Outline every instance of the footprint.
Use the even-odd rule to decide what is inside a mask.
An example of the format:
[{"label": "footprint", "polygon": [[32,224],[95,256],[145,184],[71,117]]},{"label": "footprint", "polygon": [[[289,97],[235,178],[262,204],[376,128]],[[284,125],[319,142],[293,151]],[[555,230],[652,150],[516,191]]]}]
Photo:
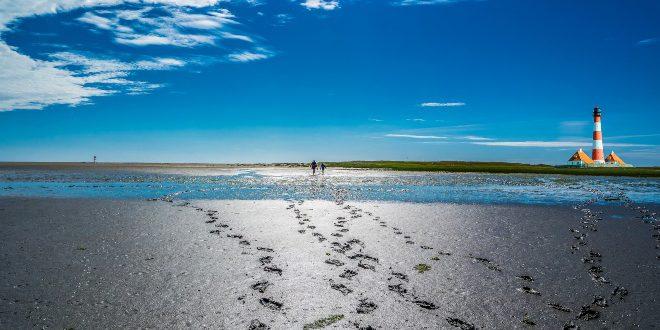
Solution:
[{"label": "footprint", "polygon": [[349,229],[343,228],[344,229],[340,229],[339,232],[344,232],[344,233],[349,231]]},{"label": "footprint", "polygon": [[369,264],[364,262],[364,260],[360,260],[358,264],[358,267],[365,269],[366,269],[370,270],[375,271],[375,266]]},{"label": "footprint", "polygon": [[359,304],[356,310],[358,314],[367,314],[372,312],[377,308],[376,304],[366,299],[361,299]]},{"label": "footprint", "polygon": [[373,261],[377,263],[379,262],[379,259],[365,254],[359,253],[347,257],[350,259],[365,259]]},{"label": "footprint", "polygon": [[535,295],[541,295],[540,292],[532,288],[525,286],[523,287],[518,289],[519,291],[530,294]]},{"label": "footprint", "polygon": [[272,261],[273,257],[271,256],[265,256],[260,258],[259,257],[259,262],[260,261],[262,265],[270,264]]},{"label": "footprint", "polygon": [[216,219],[211,219],[206,221],[204,222],[208,224],[216,222]]},{"label": "footprint", "polygon": [[246,240],[241,240],[239,243],[239,244],[244,245],[250,245],[250,242]]},{"label": "footprint", "polygon": [[307,231],[303,229],[301,229],[297,231],[301,234],[303,234]]},{"label": "footprint", "polygon": [[530,326],[535,326],[536,324],[536,322],[535,322],[531,319],[527,313],[525,313],[522,320],[520,321],[524,324]]},{"label": "footprint", "polygon": [[271,284],[270,282],[266,281],[259,281],[251,286],[251,288],[260,292],[260,293],[264,293]]},{"label": "footprint", "polygon": [[349,269],[345,269],[343,273],[339,275],[339,277],[347,279],[350,279],[358,274],[357,271],[356,271]]},{"label": "footprint", "polygon": [[317,240],[318,238],[319,242],[322,242],[326,240],[326,239],[321,233],[315,232],[311,234],[315,237],[317,237]]},{"label": "footprint", "polygon": [[595,296],[593,301],[592,304],[593,305],[600,307],[607,307],[609,306],[606,299],[604,297],[600,296],[596,295],[598,296]]},{"label": "footprint", "polygon": [[623,287],[621,287],[617,286],[614,290],[611,295],[614,297],[618,298],[621,300],[623,300],[625,296],[629,295],[629,291]]},{"label": "footprint", "polygon": [[520,276],[515,276],[520,279],[528,282],[532,282],[534,281],[533,277],[532,277],[528,275],[518,275]]},{"label": "footprint", "polygon": [[343,237],[343,235],[339,233],[332,233],[331,236],[339,237]]},{"label": "footprint", "polygon": [[257,247],[257,250],[261,251],[270,252],[274,252],[274,250],[270,248],[264,247]]},{"label": "footprint", "polygon": [[433,303],[421,300],[414,300],[413,303],[424,309],[433,310],[438,309],[438,307],[434,304]]},{"label": "footprint", "polygon": [[428,249],[426,250],[433,249],[433,247],[431,247],[427,246],[421,245],[423,246],[419,246],[423,249]]},{"label": "footprint", "polygon": [[242,239],[243,237],[243,235],[235,234],[227,234],[227,237],[232,238]]},{"label": "footprint", "polygon": [[597,319],[600,315],[599,311],[593,309],[591,305],[586,305],[581,308],[581,311],[577,317],[578,319],[589,320]]},{"label": "footprint", "polygon": [[282,274],[282,270],[279,268],[275,266],[267,266],[262,269],[267,272],[276,273],[281,276]]},{"label": "footprint", "polygon": [[570,313],[571,311],[571,309],[569,308],[556,303],[548,303],[548,307],[549,306],[554,309],[560,311]]},{"label": "footprint", "polygon": [[270,298],[261,298],[259,301],[261,305],[267,308],[274,310],[280,310],[283,304],[274,300]]},{"label": "footprint", "polygon": [[459,328],[462,330],[473,330],[477,328],[472,324],[468,322],[458,318],[446,318],[446,320],[451,326]]},{"label": "footprint", "polygon": [[332,283],[331,286],[332,289],[336,290],[341,292],[342,294],[347,295],[353,291],[354,290],[352,290],[343,284],[337,283]]},{"label": "footprint", "polygon": [[402,286],[404,285],[400,284],[395,284],[397,285],[388,285],[388,288],[389,290],[399,294],[402,296],[403,296],[407,293],[407,289]]},{"label": "footprint", "polygon": [[220,234],[220,230],[215,229],[217,230],[212,230],[208,233],[213,234],[219,235]]},{"label": "footprint", "polygon": [[336,266],[343,266],[345,263],[339,260],[335,259],[329,259],[325,260],[325,263]]},{"label": "footprint", "polygon": [[480,262],[485,265],[487,266],[487,268],[492,270],[500,272],[503,271],[499,268],[500,267],[490,260],[486,258],[480,257],[475,257],[471,255],[469,255],[469,257],[476,261]]},{"label": "footprint", "polygon": [[402,273],[396,272],[392,272],[392,275],[396,277],[401,280],[406,281],[408,281],[408,276]]},{"label": "footprint", "polygon": [[342,244],[338,242],[333,242],[331,243],[333,247],[332,250],[336,252],[344,254],[346,252],[352,249],[352,246],[349,244],[348,243]]}]

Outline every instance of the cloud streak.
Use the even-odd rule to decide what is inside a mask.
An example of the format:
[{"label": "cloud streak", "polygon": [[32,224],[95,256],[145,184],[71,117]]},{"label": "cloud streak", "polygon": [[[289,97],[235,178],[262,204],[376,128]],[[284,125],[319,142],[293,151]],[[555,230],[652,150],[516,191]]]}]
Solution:
[{"label": "cloud streak", "polygon": [[421,107],[457,107],[464,106],[467,105],[463,102],[442,102],[444,103],[438,102],[425,102],[420,104]]},{"label": "cloud streak", "polygon": [[272,54],[262,49],[254,51],[244,51],[242,52],[229,54],[228,57],[229,61],[234,62],[250,62],[259,60],[266,59],[272,56]]},{"label": "cloud streak", "polygon": [[405,6],[426,5],[431,5],[446,4],[453,3],[461,1],[466,1],[464,0],[402,0],[395,2],[396,5]]},{"label": "cloud streak", "polygon": [[646,46],[650,45],[655,44],[658,42],[658,38],[649,38],[638,41],[637,44],[639,46]]},{"label": "cloud streak", "polygon": [[386,134],[385,137],[396,138],[420,139],[446,139],[447,137],[432,135],[423,135],[403,134]]},{"label": "cloud streak", "polygon": [[[577,148],[582,147],[590,147],[593,143],[589,141],[580,142],[582,141],[490,141],[488,142],[472,142],[472,144],[479,145],[503,147],[532,147],[555,148],[573,147]],[[605,143],[604,147],[631,147],[652,146],[645,144],[614,143]]]}]

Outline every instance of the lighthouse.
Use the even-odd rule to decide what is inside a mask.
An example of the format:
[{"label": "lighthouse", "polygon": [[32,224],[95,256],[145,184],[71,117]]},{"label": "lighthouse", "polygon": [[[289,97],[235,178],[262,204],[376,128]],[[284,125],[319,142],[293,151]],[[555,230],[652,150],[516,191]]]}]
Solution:
[{"label": "lighthouse", "polygon": [[593,109],[594,127],[593,134],[593,138],[592,159],[595,164],[603,164],[605,163],[604,159],[603,144],[601,126],[601,109],[597,106]]},{"label": "lighthouse", "polygon": [[617,155],[612,151],[605,159],[604,155],[602,135],[601,124],[601,109],[596,105],[593,110],[594,127],[593,132],[593,138],[592,159],[581,149],[575,152],[567,162],[567,166],[572,167],[634,167],[630,164],[626,163]]}]

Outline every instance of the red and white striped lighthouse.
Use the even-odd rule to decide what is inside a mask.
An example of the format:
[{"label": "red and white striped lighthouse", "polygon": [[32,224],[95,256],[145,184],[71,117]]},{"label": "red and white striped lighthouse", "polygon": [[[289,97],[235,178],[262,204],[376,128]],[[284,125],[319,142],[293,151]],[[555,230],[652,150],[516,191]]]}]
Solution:
[{"label": "red and white striped lighthouse", "polygon": [[593,138],[593,142],[592,157],[593,161],[597,164],[603,164],[604,162],[603,142],[602,138],[601,123],[601,110],[597,105],[593,110],[594,123]]}]

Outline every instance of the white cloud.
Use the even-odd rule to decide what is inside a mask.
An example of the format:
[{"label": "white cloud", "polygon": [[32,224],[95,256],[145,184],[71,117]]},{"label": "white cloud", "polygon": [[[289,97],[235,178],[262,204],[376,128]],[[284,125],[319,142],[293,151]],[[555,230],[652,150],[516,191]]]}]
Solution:
[{"label": "white cloud", "polygon": [[167,70],[184,66],[186,62],[172,58],[158,58],[139,61],[132,63],[109,59],[99,59],[68,52],[55,53],[50,56],[53,61],[40,61],[15,52],[4,43],[0,43],[0,74],[0,111],[7,111],[17,109],[41,109],[46,106],[53,104],[75,105],[88,103],[91,97],[108,95],[123,91],[133,94],[147,92],[163,85],[128,79],[132,71],[159,70]]},{"label": "white cloud", "polygon": [[473,141],[491,141],[494,139],[478,136],[471,135],[468,135],[460,137],[462,139]]},{"label": "white cloud", "polygon": [[442,103],[438,102],[425,102],[420,104],[421,107],[455,107],[464,106],[467,105],[463,102],[446,102]]},{"label": "white cloud", "polygon": [[260,52],[259,53],[248,51],[244,51],[242,52],[229,54],[228,59],[233,62],[248,62],[260,60],[269,58],[271,55],[270,53],[266,53]]},{"label": "white cloud", "polygon": [[561,123],[560,121],[560,126],[565,127],[581,127],[589,125],[592,122],[586,121],[562,121]]},{"label": "white cloud", "polygon": [[658,42],[658,38],[646,38],[648,39],[644,39],[637,42],[637,45],[642,46],[644,46],[654,44]]},{"label": "white cloud", "polygon": [[95,26],[98,28],[108,30],[112,29],[115,23],[111,20],[107,18],[96,15],[90,12],[86,13],[78,19],[79,21],[87,23]]},{"label": "white cloud", "polygon": [[59,12],[64,12],[79,8],[101,7],[118,5],[124,3],[163,4],[173,6],[200,8],[214,6],[223,0],[93,0],[0,0],[0,30],[6,29],[7,24],[17,19],[31,16],[49,14],[55,14]]},{"label": "white cloud", "polygon": [[[229,24],[237,24],[232,13],[225,9],[203,13],[190,13],[187,9],[170,8],[162,14],[154,15],[153,7],[147,7],[137,10],[97,11],[97,14],[87,13],[78,20],[82,22],[92,24],[96,27],[111,31],[117,43],[132,46],[159,46],[194,47],[200,45],[213,45],[219,37],[218,30]],[[131,22],[135,26],[129,27],[119,24],[120,20]],[[181,28],[199,30],[194,33],[182,32]],[[229,33],[228,37],[248,37]]]},{"label": "white cloud", "polygon": [[15,109],[39,109],[52,104],[76,105],[88,102],[91,97],[111,94],[113,92],[94,87],[86,86],[87,82],[85,77],[74,76],[70,71],[59,68],[52,62],[36,60],[21,54],[13,50],[4,43],[0,42],[0,81],[0,111],[7,111]]},{"label": "white cloud", "polygon": [[292,20],[293,18],[290,14],[280,13],[282,14],[278,14],[275,16],[276,20],[276,25],[282,25],[286,24]]},{"label": "white cloud", "polygon": [[223,38],[228,39],[233,39],[240,40],[251,43],[253,42],[253,39],[248,36],[236,34],[228,32],[223,32],[222,35]]},{"label": "white cloud", "polygon": [[300,4],[305,7],[309,10],[316,9],[328,10],[333,10],[339,8],[339,1],[331,0],[307,0],[304,2]]},{"label": "white cloud", "polygon": [[424,122],[426,121],[425,119],[417,118],[414,118],[410,119],[406,119],[406,121],[420,122]]},{"label": "white cloud", "polygon": [[447,138],[442,136],[428,135],[421,135],[401,134],[386,134],[385,137],[400,138],[421,139],[445,139]]},{"label": "white cloud", "polygon": [[[88,8],[77,20],[94,28],[112,33],[117,43],[134,46],[162,46],[193,47],[201,45],[214,45],[219,38],[236,39],[252,42],[252,37],[223,30],[229,24],[238,24],[229,10],[213,8],[224,0],[0,0],[0,32],[7,30],[10,23],[31,16],[55,14],[81,8]],[[91,98],[118,93],[140,94],[163,86],[163,84],[138,81],[132,78],[133,72],[148,70],[169,70],[186,66],[186,61],[169,57],[145,59],[129,62],[73,51],[50,54],[48,60],[37,60],[19,52],[0,38],[0,111],[23,109],[40,109],[53,104],[77,105],[91,102]],[[237,53],[236,60],[254,60],[271,56],[271,53]],[[141,4],[141,9],[116,9],[124,3]],[[152,12],[152,5],[161,5],[161,11]]]},{"label": "white cloud", "polygon": [[[568,147],[573,147],[577,148],[584,147],[589,147],[592,145],[592,141],[586,141],[582,142],[576,141],[496,141],[492,142],[472,142],[472,144],[481,145],[491,146],[512,147],[543,147],[547,148]],[[612,143],[604,143],[604,147],[629,147],[650,146],[643,144]]]},{"label": "white cloud", "polygon": [[382,119],[372,118],[367,119],[370,121],[377,122],[383,122],[383,121]]},{"label": "white cloud", "polygon": [[607,136],[605,137],[609,140],[616,139],[616,140],[623,139],[637,138],[652,137],[660,136],[660,134],[656,133],[654,134],[641,134],[629,135],[611,136]]}]

